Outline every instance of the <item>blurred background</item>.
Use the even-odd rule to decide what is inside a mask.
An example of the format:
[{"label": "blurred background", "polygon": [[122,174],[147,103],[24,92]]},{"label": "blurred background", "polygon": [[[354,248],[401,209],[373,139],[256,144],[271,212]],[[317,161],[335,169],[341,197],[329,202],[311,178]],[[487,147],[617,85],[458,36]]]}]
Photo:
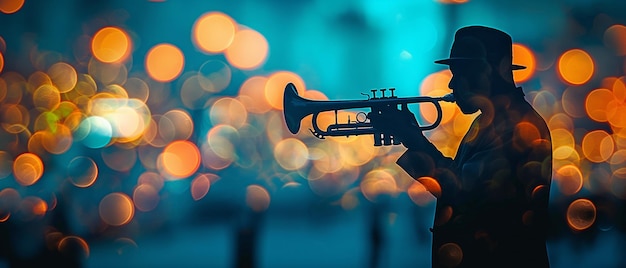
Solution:
[{"label": "blurred background", "polygon": [[[626,2],[603,0],[520,1],[460,0],[389,1],[263,0],[204,1],[0,0],[0,267],[58,265],[88,267],[198,267],[428,267],[435,197],[395,165],[403,146],[374,147],[372,136],[331,137],[320,141],[310,134],[311,116],[305,118],[297,136],[286,130],[282,110],[283,87],[293,82],[301,96],[315,100],[365,100],[372,89],[395,87],[397,97],[441,96],[449,92],[450,71],[432,61],[447,57],[456,29],[475,24],[498,28],[513,36],[514,63],[529,67],[514,74],[527,99],[549,124],[553,141],[553,178],[550,196],[553,228],[548,246],[552,267],[624,267],[626,175],[626,17]],[[474,115],[462,115],[454,104],[444,103],[441,126],[424,134],[446,155],[453,156]],[[432,105],[416,104],[410,107],[424,125],[438,117]],[[337,115],[339,122],[355,121],[358,110],[342,110]],[[335,122],[334,112],[319,115],[320,127]]]}]

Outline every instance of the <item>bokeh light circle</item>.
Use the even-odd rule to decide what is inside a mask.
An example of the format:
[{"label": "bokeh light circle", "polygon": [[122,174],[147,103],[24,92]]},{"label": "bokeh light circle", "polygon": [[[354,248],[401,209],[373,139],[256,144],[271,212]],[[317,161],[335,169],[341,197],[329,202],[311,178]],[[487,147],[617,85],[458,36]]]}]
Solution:
[{"label": "bokeh light circle", "polygon": [[573,230],[579,231],[584,230],[590,227],[595,222],[596,218],[596,206],[590,200],[586,199],[577,199],[570,204],[567,209],[566,215],[568,224]]},{"label": "bokeh light circle", "polygon": [[521,65],[526,67],[526,69],[518,70],[513,71],[513,78],[516,83],[522,83],[530,79],[533,75],[535,71],[536,67],[536,60],[534,55],[530,48],[521,44],[513,44],[512,48],[513,50],[513,64]]},{"label": "bokeh light circle", "polygon": [[280,71],[274,73],[268,77],[268,79],[265,85],[265,97],[267,102],[274,108],[279,110],[283,110],[283,99],[285,88],[288,83],[293,83],[299,95],[303,95],[306,89],[305,84],[302,78],[298,75],[292,72],[286,71]]},{"label": "bokeh light circle", "polygon": [[621,56],[626,55],[626,26],[617,24],[611,26],[604,32],[603,41],[606,46],[614,51],[616,55]]},{"label": "bokeh light circle", "polygon": [[192,182],[191,185],[191,192],[192,198],[196,201],[200,200],[200,199],[204,198],[209,191],[211,186],[211,182],[218,179],[217,175],[209,173],[205,174],[201,174],[195,177]]},{"label": "bokeh light circle", "polygon": [[557,169],[556,173],[554,178],[560,192],[566,195],[573,195],[579,192],[583,185],[583,178],[580,170],[577,166],[571,165],[565,165]]},{"label": "bokeh light circle", "polygon": [[169,175],[175,178],[185,178],[190,176],[197,171],[201,162],[201,158],[199,150],[194,143],[184,140],[177,140],[166,146],[161,156],[160,162],[165,172]]},{"label": "bokeh light circle", "polygon": [[130,54],[131,48],[131,39],[125,31],[116,27],[105,27],[96,32],[91,43],[91,50],[95,58],[100,61],[106,63],[113,63],[122,62],[126,60]]},{"label": "bokeh light circle", "polygon": [[146,71],[151,78],[159,82],[168,82],[173,80],[181,74],[184,66],[184,56],[181,50],[177,47],[171,44],[163,43],[164,44],[159,44],[151,48],[146,55],[145,66]]},{"label": "bokeh light circle", "polygon": [[67,168],[67,172],[68,178],[73,185],[83,188],[91,186],[95,182],[98,175],[98,168],[95,162],[90,158],[86,156],[77,156],[69,162]]},{"label": "bokeh light circle", "polygon": [[591,79],[595,68],[594,61],[588,53],[580,49],[572,49],[562,54],[558,61],[557,69],[560,76],[565,82],[574,85],[580,85],[585,83]]},{"label": "bokeh light circle", "polygon": [[16,12],[20,10],[23,6],[25,2],[25,0],[3,0],[1,1],[0,2],[0,11],[3,13],[7,14],[11,14]]},{"label": "bokeh light circle", "polygon": [[49,68],[47,72],[52,82],[56,87],[60,93],[66,93],[73,89],[76,85],[78,81],[77,71],[69,64],[64,62],[60,62],[54,64]]},{"label": "bokeh light circle", "polygon": [[75,139],[82,142],[85,146],[93,149],[102,148],[109,144],[112,138],[113,130],[111,124],[105,118],[98,116],[90,116],[84,120],[79,124],[78,128],[75,132]]},{"label": "bokeh light circle", "polygon": [[270,203],[270,196],[267,190],[261,186],[257,185],[249,185],[246,190],[246,203],[253,211],[260,212],[265,210],[269,207]]},{"label": "bokeh light circle", "polygon": [[600,88],[592,91],[588,94],[585,100],[585,109],[589,117],[593,120],[600,122],[605,122],[608,120],[607,115],[607,104],[615,99],[612,91],[608,89]]},{"label": "bokeh light circle", "polygon": [[218,53],[224,51],[230,46],[234,39],[235,34],[237,30],[237,24],[232,18],[225,14],[220,12],[210,12],[204,14],[196,20],[193,27],[192,36],[195,45],[201,50],[208,53]]},{"label": "bokeh light circle", "polygon": [[133,194],[133,198],[135,206],[138,210],[145,212],[150,211],[156,208],[160,200],[158,192],[152,185],[148,184],[141,184],[134,188]]},{"label": "bokeh light circle", "polygon": [[308,158],[309,154],[307,146],[301,141],[297,139],[293,138],[287,138],[277,143],[274,149],[274,157],[278,163],[281,167],[287,170],[296,170],[301,168],[308,162]]},{"label": "bokeh light circle", "polygon": [[269,48],[268,43],[264,36],[252,29],[243,29],[236,32],[233,42],[228,47],[225,52],[226,58],[230,64],[237,68],[245,70],[249,70],[258,68],[262,64],[264,63],[267,57]]},{"label": "bokeh light circle", "polygon": [[99,214],[101,219],[106,223],[113,226],[120,226],[126,224],[131,221],[134,215],[134,207],[133,202],[129,196],[123,193],[115,192],[107,195],[100,201],[99,208]]},{"label": "bokeh light circle", "polygon": [[35,154],[31,153],[23,153],[16,158],[13,163],[13,173],[18,183],[24,186],[28,186],[32,185],[38,181],[42,176],[44,172],[44,166],[42,161],[40,157]]},{"label": "bokeh light circle", "polygon": [[585,157],[590,161],[597,163],[603,162],[609,159],[613,155],[614,149],[614,143],[613,139],[606,131],[602,130],[595,130],[589,132],[584,135],[582,142],[582,150]]}]

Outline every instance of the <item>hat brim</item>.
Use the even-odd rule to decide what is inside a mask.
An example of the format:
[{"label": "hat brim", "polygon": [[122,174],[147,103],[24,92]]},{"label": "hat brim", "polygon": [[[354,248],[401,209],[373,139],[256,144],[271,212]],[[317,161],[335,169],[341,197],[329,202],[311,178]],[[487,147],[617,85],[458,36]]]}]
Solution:
[{"label": "hat brim", "polygon": [[[438,64],[450,65],[456,62],[475,61],[484,61],[484,59],[482,58],[459,57],[458,57],[455,57],[451,58],[434,61]],[[526,69],[526,66],[525,66],[513,64],[511,66],[512,70],[517,70]]]}]

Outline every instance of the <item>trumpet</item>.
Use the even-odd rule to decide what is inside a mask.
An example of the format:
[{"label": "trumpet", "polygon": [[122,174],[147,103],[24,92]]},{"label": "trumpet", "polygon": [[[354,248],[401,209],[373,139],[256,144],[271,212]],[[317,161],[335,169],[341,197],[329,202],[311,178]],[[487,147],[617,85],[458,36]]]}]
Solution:
[{"label": "trumpet", "polygon": [[[400,98],[394,95],[395,88],[390,88],[391,96],[385,96],[386,89],[381,89],[382,97],[376,97],[376,89],[372,90],[372,98],[368,94],[360,93],[367,96],[367,100],[325,101],[318,101],[306,99],[299,96],[293,83],[288,83],[285,88],[283,102],[283,109],[284,117],[287,127],[292,134],[298,134],[301,122],[304,117],[313,113],[311,134],[320,139],[323,139],[328,136],[374,135],[374,146],[391,145],[396,145],[402,143],[391,134],[385,132],[385,130],[375,129],[364,112],[358,112],[354,122],[349,119],[347,123],[338,123],[337,114],[338,110],[349,109],[370,108],[372,112],[378,113],[387,109],[397,109],[398,105],[404,110],[407,109],[407,104],[429,102],[435,106],[438,114],[437,118],[431,125],[423,126],[419,126],[420,130],[425,131],[434,129],[439,125],[442,119],[442,109],[439,101],[454,102],[454,97],[451,93],[441,97],[436,97],[420,96],[416,97]],[[335,123],[328,126],[326,130],[321,130],[317,124],[317,118],[320,112],[335,111]]]}]

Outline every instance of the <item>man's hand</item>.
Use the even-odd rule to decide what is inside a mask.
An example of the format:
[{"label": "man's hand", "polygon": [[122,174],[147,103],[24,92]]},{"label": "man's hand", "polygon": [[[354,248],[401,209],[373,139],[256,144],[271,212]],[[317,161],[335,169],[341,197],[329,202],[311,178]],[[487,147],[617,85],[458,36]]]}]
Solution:
[{"label": "man's hand", "polygon": [[370,112],[367,116],[373,127],[383,133],[390,134],[400,139],[405,147],[418,150],[427,144],[432,146],[423,134],[413,113],[409,111],[405,106],[400,110],[392,106],[391,108]]}]

